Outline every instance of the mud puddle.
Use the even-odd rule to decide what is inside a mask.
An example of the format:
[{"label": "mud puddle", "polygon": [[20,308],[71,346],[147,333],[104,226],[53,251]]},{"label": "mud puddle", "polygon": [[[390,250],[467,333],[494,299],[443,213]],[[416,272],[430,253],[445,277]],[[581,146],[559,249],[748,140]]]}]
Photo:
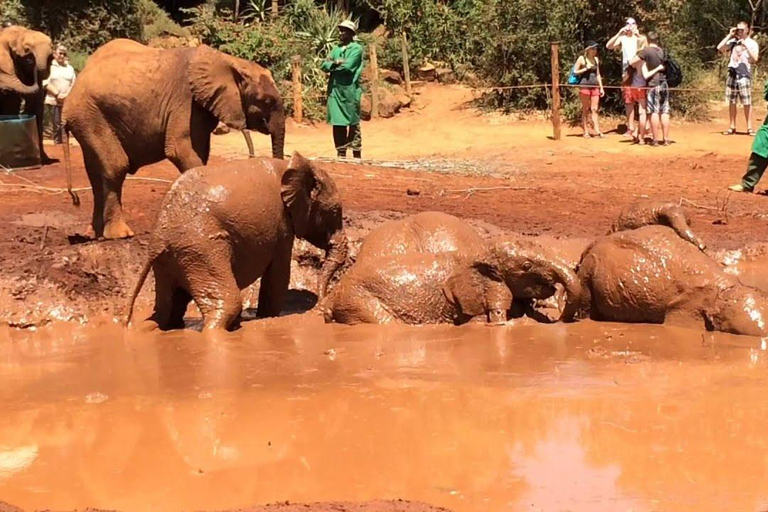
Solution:
[{"label": "mud puddle", "polygon": [[146,335],[107,325],[98,328],[63,324],[30,331],[0,330],[0,499],[28,510],[51,508],[58,510],[92,507],[121,510],[216,510],[275,502],[356,501],[397,498],[420,501],[458,511],[521,510],[762,510],[768,506],[768,445],[764,431],[768,414],[768,361],[762,340],[655,326],[603,324],[436,327],[324,326],[316,316],[302,315],[246,324],[238,332],[207,336],[190,330]]}]

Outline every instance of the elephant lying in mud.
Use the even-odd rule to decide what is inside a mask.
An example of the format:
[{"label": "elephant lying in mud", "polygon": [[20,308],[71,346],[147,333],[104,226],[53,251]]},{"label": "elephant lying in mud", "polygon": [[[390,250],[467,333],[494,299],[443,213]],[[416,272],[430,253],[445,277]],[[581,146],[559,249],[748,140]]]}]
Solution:
[{"label": "elephant lying in mud", "polygon": [[[117,39],[102,46],[89,59],[68,97],[63,110],[65,137],[71,132],[82,147],[85,166],[93,190],[94,206],[91,226],[93,236],[111,239],[129,237],[134,234],[125,221],[122,209],[122,187],[127,174],[136,172],[140,167],[168,159],[182,172],[206,164],[209,158],[211,133],[220,121],[234,129],[243,131],[252,154],[252,145],[247,130],[255,130],[271,136],[273,158],[284,158],[285,118],[281,96],[269,71],[258,64],[224,54],[204,45],[194,48],[160,49],[148,47],[131,40]],[[68,140],[65,140],[65,159],[71,195],[71,169]],[[80,200],[73,194],[75,205]]]},{"label": "elephant lying in mud", "polygon": [[482,250],[485,242],[475,229],[461,219],[445,213],[431,211],[411,215],[399,220],[387,222],[371,232],[365,237],[357,256],[357,261],[362,261],[373,258],[413,253],[429,253],[434,254],[451,251],[460,250],[466,252],[473,250]]},{"label": "elephant lying in mud", "polygon": [[736,278],[725,273],[722,266],[665,226],[647,226],[635,230],[616,233],[597,240],[583,254],[578,271],[582,294],[569,296],[563,315],[565,321],[586,317],[598,320],[635,323],[660,323],[762,337],[768,335],[768,295],[756,289],[743,285]]},{"label": "elephant lying in mud", "polygon": [[319,296],[323,296],[330,279],[347,257],[348,245],[342,222],[342,208],[335,184],[325,171],[316,167],[295,152],[289,162],[275,159],[250,159],[193,169],[178,178],[165,197],[149,247],[149,258],[131,297],[126,322],[130,322],[134,302],[150,269],[154,270],[156,293],[154,312],[145,327],[176,328],[183,326],[183,317],[190,300],[194,300],[203,315],[205,329],[228,329],[236,326],[242,307],[240,291],[261,277],[257,316],[261,317],[276,316],[281,312],[288,290],[294,236],[301,238],[328,252],[318,281]]},{"label": "elephant lying in mud", "polygon": [[612,226],[608,234],[629,230],[651,225],[661,225],[670,227],[677,233],[679,237],[691,243],[702,251],[706,249],[706,245],[694,234],[690,227],[690,221],[683,208],[677,204],[660,202],[642,201],[631,205],[624,209]]},{"label": "elephant lying in mud", "polygon": [[504,321],[513,299],[532,299],[549,297],[554,294],[556,284],[561,283],[569,295],[580,295],[579,284],[572,270],[549,259],[539,251],[529,251],[510,241],[501,238],[468,252],[450,251],[435,254],[411,253],[361,259],[344,275],[320,306],[326,321],[351,324],[362,323],[390,323],[397,322],[411,324],[448,323],[461,324],[483,314],[489,322],[499,323]]}]

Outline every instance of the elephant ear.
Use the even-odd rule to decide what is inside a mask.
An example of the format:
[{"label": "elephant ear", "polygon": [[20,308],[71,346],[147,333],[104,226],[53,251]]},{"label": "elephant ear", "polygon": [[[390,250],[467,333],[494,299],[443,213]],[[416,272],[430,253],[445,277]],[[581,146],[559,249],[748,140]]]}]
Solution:
[{"label": "elephant ear", "polygon": [[311,204],[317,194],[317,182],[313,168],[310,162],[297,152],[294,152],[288,163],[287,169],[281,179],[281,196],[292,220],[295,235],[299,238],[304,238],[307,233]]},{"label": "elephant ear", "polygon": [[488,308],[486,302],[484,280],[489,278],[496,279],[492,276],[493,272],[488,269],[486,265],[480,264],[461,270],[453,275],[448,279],[443,287],[443,292],[448,302],[455,306],[463,313],[468,316],[477,316],[485,314]]},{"label": "elephant ear", "polygon": [[195,50],[195,54],[189,65],[188,72],[191,90],[194,100],[221,121],[232,129],[241,130],[246,129],[246,121],[240,93],[240,86],[243,76],[234,59],[205,45],[201,45]]}]

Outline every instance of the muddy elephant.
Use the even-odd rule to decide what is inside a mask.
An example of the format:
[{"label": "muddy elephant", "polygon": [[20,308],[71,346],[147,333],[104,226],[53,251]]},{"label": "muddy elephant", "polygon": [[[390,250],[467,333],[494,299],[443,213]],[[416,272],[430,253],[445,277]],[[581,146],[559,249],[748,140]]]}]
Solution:
[{"label": "muddy elephant", "polygon": [[230,329],[237,325],[242,306],[240,291],[261,277],[257,315],[261,317],[278,316],[282,310],[288,289],[294,237],[302,238],[327,252],[318,280],[319,295],[323,297],[329,280],[346,259],[348,243],[342,224],[342,207],[336,186],[328,174],[295,152],[289,161],[273,159],[250,159],[192,169],[178,178],[165,196],[149,246],[149,257],[130,300],[127,321],[129,323],[135,299],[150,269],[154,271],[156,286],[154,311],[145,328],[171,329],[183,326],[183,317],[190,300],[194,300],[203,315],[205,329]]},{"label": "muddy elephant", "polygon": [[36,115],[41,161],[45,164],[53,162],[45,153],[43,143],[43,117],[45,92],[42,81],[48,78],[53,57],[53,51],[51,39],[43,33],[17,26],[10,26],[0,30],[0,115],[19,115],[22,101],[24,100],[24,114]]},{"label": "muddy elephant", "polygon": [[[66,139],[71,131],[82,147],[84,162],[94,195],[92,230],[95,237],[120,238],[132,236],[133,232],[125,221],[122,209],[122,187],[127,173],[134,173],[141,167],[167,158],[182,172],[206,164],[209,158],[211,133],[220,121],[236,130],[255,130],[271,136],[273,158],[283,158],[285,134],[285,116],[281,97],[269,71],[255,63],[229,56],[204,45],[192,48],[162,49],[150,48],[130,40],[118,39],[104,45],[91,56],[69,95],[62,114]],[[68,144],[65,139],[65,155],[69,184],[71,179]]]},{"label": "muddy elephant", "polygon": [[660,202],[644,201],[627,206],[620,214],[612,226],[608,234],[628,230],[637,229],[644,226],[655,225],[661,225],[670,227],[682,238],[702,250],[706,250],[706,245],[695,235],[690,227],[690,221],[683,208],[677,204]]},{"label": "muddy elephant", "polygon": [[466,252],[472,250],[481,250],[485,243],[484,239],[480,236],[474,228],[459,218],[445,213],[432,211],[415,214],[398,220],[387,222],[371,232],[365,237],[357,256],[357,261],[386,256],[413,253],[437,253],[460,250]]},{"label": "muddy elephant", "polygon": [[461,324],[483,314],[490,323],[503,322],[514,299],[533,299],[549,297],[554,294],[556,284],[561,283],[568,294],[580,295],[579,284],[573,271],[565,266],[554,263],[539,251],[529,251],[502,237],[489,243],[473,254],[451,251],[434,254],[415,253],[401,254],[359,260],[342,278],[319,306],[327,322],[354,323],[399,323],[414,324],[447,323]]},{"label": "muddy elephant", "polygon": [[648,226],[634,230],[616,233],[597,240],[583,253],[578,272],[583,295],[570,295],[563,314],[564,321],[587,317],[597,320],[636,323],[660,323],[739,334],[761,336],[768,334],[768,295],[756,289],[744,285],[735,277],[725,273],[722,266],[666,226]]}]

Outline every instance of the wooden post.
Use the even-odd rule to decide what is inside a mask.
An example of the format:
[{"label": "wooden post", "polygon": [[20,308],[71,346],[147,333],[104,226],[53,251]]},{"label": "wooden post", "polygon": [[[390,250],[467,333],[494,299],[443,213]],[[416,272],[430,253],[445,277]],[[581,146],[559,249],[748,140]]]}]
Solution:
[{"label": "wooden post", "polygon": [[235,0],[233,16],[233,20],[236,22],[238,20],[240,8],[240,0]]},{"label": "wooden post", "polygon": [[272,19],[277,18],[279,11],[279,4],[278,0],[272,0],[271,17],[274,18]]},{"label": "wooden post", "polygon": [[401,35],[402,41],[402,49],[403,65],[405,84],[406,94],[410,96],[411,94],[411,86],[409,65],[407,45],[407,37],[404,31]]},{"label": "wooden post", "polygon": [[560,76],[559,61],[559,42],[554,42],[551,46],[551,65],[552,87],[552,113],[553,135],[554,140],[560,140],[561,138],[560,100],[560,85],[559,80]]},{"label": "wooden post", "polygon": [[379,96],[378,92],[379,78],[377,58],[377,47],[375,39],[370,45],[370,64],[371,72],[370,76],[371,84],[371,118],[378,118],[379,114],[379,106],[378,102]]},{"label": "wooden post", "polygon": [[292,61],[292,73],[293,83],[294,103],[293,107],[294,115],[294,119],[296,123],[302,123],[303,119],[302,83],[301,72],[301,56],[293,56]]}]

